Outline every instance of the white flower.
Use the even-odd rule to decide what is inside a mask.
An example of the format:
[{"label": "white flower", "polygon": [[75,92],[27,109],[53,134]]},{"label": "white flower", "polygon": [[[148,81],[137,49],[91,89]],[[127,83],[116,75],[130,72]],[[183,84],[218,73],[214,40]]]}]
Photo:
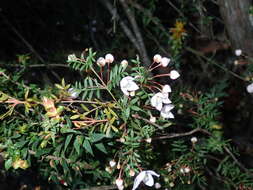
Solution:
[{"label": "white flower", "polygon": [[160,189],[161,188],[161,184],[159,183],[155,183],[155,189]]},{"label": "white flower", "polygon": [[179,76],[180,78],[180,75],[176,70],[172,70],[170,73],[170,78],[174,80],[178,78]]},{"label": "white flower", "polygon": [[121,64],[121,66],[125,68],[126,67],[128,66],[128,61],[126,60],[122,60],[120,64]]},{"label": "white flower", "polygon": [[72,88],[70,88],[69,87],[68,92],[71,98],[76,99],[78,97],[79,93],[76,89]]},{"label": "white flower", "polygon": [[155,172],[151,170],[146,170],[148,171],[143,171],[138,174],[134,181],[134,184],[132,190],[133,190],[137,189],[141,182],[142,182],[146,185],[150,187],[154,185],[154,181],[153,176],[159,177],[160,175]]},{"label": "white flower", "polygon": [[192,170],[188,167],[185,167],[184,169],[184,173],[188,173]]},{"label": "white flower", "polygon": [[164,56],[161,60],[161,63],[162,67],[167,67],[168,63],[169,65],[170,59],[169,58],[165,57]]},{"label": "white flower", "polygon": [[114,58],[112,54],[106,54],[105,59],[107,63],[112,63],[114,60]]},{"label": "white flower", "polygon": [[162,115],[160,116],[166,119],[167,118],[174,118],[174,116],[171,112],[171,111],[174,107],[174,105],[172,104],[166,104],[168,105],[164,105],[161,110],[160,114]]},{"label": "white flower", "polygon": [[240,56],[242,54],[242,50],[240,49],[236,49],[235,51],[235,55],[238,56]]},{"label": "white flower", "polygon": [[171,92],[171,88],[170,85],[164,85],[162,91],[164,93],[170,93]]},{"label": "white flower", "polygon": [[151,143],[152,142],[152,138],[148,138],[144,140],[148,143]]},{"label": "white flower", "polygon": [[194,145],[198,140],[197,137],[192,137],[191,140],[191,141]]},{"label": "white flower", "polygon": [[251,84],[247,86],[247,92],[249,93],[253,93],[253,83],[251,83]]},{"label": "white flower", "polygon": [[112,159],[109,163],[110,167],[112,167],[113,168],[116,164],[117,163],[113,160]]},{"label": "white flower", "polygon": [[124,189],[123,180],[124,179],[118,178],[117,178],[115,182],[119,190],[123,190]]},{"label": "white flower", "polygon": [[72,61],[76,61],[77,59],[76,55],[75,54],[71,54],[69,55],[68,56],[68,61],[71,62]]},{"label": "white flower", "polygon": [[159,63],[160,63],[162,59],[161,55],[157,54],[155,56],[154,54],[153,60],[154,62]]},{"label": "white flower", "polygon": [[97,60],[97,62],[96,62],[98,66],[102,67],[105,66],[106,62],[106,61],[103,57],[99,57]]},{"label": "white flower", "polygon": [[132,93],[130,93],[139,89],[138,85],[134,82],[134,78],[130,76],[126,76],[128,77],[124,77],[120,82],[120,87],[123,93],[127,96],[132,95],[130,96],[134,96],[134,94]]},{"label": "white flower", "polygon": [[135,174],[135,171],[132,169],[130,169],[129,174],[132,178]]},{"label": "white flower", "polygon": [[157,110],[161,111],[163,106],[163,104],[170,104],[171,102],[171,101],[168,97],[168,93],[163,93],[159,92],[155,94],[151,99],[151,105],[157,109]]}]

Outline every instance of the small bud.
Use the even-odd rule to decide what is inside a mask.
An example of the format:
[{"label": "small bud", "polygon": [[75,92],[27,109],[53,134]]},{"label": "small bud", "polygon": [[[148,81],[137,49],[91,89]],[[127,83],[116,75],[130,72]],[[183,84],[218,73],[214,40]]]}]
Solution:
[{"label": "small bud", "polygon": [[112,167],[113,168],[116,164],[117,163],[113,160],[112,159],[109,163],[110,167]]},{"label": "small bud", "polygon": [[152,138],[148,138],[144,140],[148,143],[151,143],[152,142]]},{"label": "small bud", "polygon": [[246,88],[248,93],[253,93],[253,83],[251,83],[251,84],[246,87],[248,88]]},{"label": "small bud", "polygon": [[72,99],[76,99],[79,95],[79,93],[76,89],[72,88],[69,88],[68,91],[69,94]]},{"label": "small bud", "polygon": [[173,171],[172,170],[172,168],[170,167],[166,170],[169,172]]},{"label": "small bud", "polygon": [[112,171],[111,167],[108,167],[108,165],[105,169],[108,173],[112,173]]},{"label": "small bud", "polygon": [[123,179],[119,178],[117,178],[115,182],[117,186],[118,187],[123,186]]},{"label": "small bud", "polygon": [[169,185],[170,187],[174,187],[175,184],[172,182],[170,182]]},{"label": "small bud", "polygon": [[160,63],[162,59],[161,55],[157,54],[153,57],[153,61],[156,63]]},{"label": "small bud", "polygon": [[184,174],[185,173],[184,168],[180,168],[180,173]]},{"label": "small bud", "polygon": [[117,168],[119,170],[121,168],[120,161],[119,163],[118,161],[116,169]]},{"label": "small bud", "polygon": [[160,189],[161,188],[161,184],[159,183],[155,183],[155,189]]},{"label": "small bud", "polygon": [[161,59],[161,63],[162,67],[167,67],[170,62],[170,59],[166,57],[164,57]]},{"label": "small bud", "polygon": [[135,91],[132,91],[129,93],[131,97],[135,96]]},{"label": "small bud", "polygon": [[242,52],[242,50],[240,49],[236,49],[235,52],[236,57],[237,56],[241,56]]},{"label": "small bud", "polygon": [[170,78],[173,80],[178,79],[176,78],[180,77],[180,74],[175,70],[172,70],[170,73]]},{"label": "small bud", "polygon": [[194,145],[198,140],[197,137],[192,137],[191,140],[191,141]]},{"label": "small bud", "polygon": [[130,169],[129,174],[131,177],[135,176],[135,171],[132,169]]},{"label": "small bud", "polygon": [[106,54],[105,59],[106,63],[112,63],[114,60],[114,58],[112,54]]},{"label": "small bud", "polygon": [[106,61],[103,57],[99,57],[96,63],[97,63],[97,65],[101,67],[105,66],[106,62]]},{"label": "small bud", "polygon": [[126,68],[128,65],[128,61],[126,60],[122,60],[121,63],[120,63],[122,67]]},{"label": "small bud", "polygon": [[68,56],[68,61],[71,62],[72,61],[76,61],[77,59],[76,55],[75,54],[71,54],[69,55]]},{"label": "small bud", "polygon": [[188,173],[192,170],[188,167],[185,167],[184,169],[184,173]]},{"label": "small bud", "polygon": [[156,121],[156,117],[151,116],[149,120],[150,122],[155,123]]},{"label": "small bud", "polygon": [[164,93],[170,93],[171,92],[171,88],[170,85],[164,85],[162,91]]},{"label": "small bud", "polygon": [[122,137],[118,140],[122,143],[126,142],[125,141],[125,138],[123,137]]}]

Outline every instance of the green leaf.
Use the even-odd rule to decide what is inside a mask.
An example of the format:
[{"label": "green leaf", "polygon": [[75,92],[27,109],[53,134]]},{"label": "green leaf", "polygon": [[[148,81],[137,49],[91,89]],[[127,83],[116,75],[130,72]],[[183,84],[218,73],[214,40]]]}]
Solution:
[{"label": "green leaf", "polygon": [[6,171],[7,170],[11,168],[12,166],[12,159],[11,158],[9,159],[7,161],[6,160],[4,164],[5,166]]},{"label": "green leaf", "polygon": [[83,146],[87,152],[88,152],[92,155],[94,156],[90,143],[87,139],[85,139],[83,145]]},{"label": "green leaf", "polygon": [[106,155],[107,153],[107,152],[104,145],[102,144],[104,143],[97,143],[99,144],[95,144],[96,148],[98,148],[100,151],[105,153]]},{"label": "green leaf", "polygon": [[91,142],[94,142],[92,143],[99,141],[105,137],[105,135],[101,133],[93,133],[91,136]]},{"label": "green leaf", "polygon": [[77,136],[74,142],[74,147],[78,154],[80,154],[80,149],[82,142],[83,138],[82,140],[82,136]]},{"label": "green leaf", "polygon": [[65,152],[73,136],[73,134],[69,134],[71,135],[68,135],[65,142],[64,151]]}]

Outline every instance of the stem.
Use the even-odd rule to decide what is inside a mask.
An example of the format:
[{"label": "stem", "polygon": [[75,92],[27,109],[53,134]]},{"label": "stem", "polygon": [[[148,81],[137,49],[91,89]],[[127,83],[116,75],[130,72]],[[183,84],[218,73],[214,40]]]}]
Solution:
[{"label": "stem", "polygon": [[155,78],[167,76],[170,76],[170,73],[165,73],[167,74],[162,74],[153,76],[152,79]]}]

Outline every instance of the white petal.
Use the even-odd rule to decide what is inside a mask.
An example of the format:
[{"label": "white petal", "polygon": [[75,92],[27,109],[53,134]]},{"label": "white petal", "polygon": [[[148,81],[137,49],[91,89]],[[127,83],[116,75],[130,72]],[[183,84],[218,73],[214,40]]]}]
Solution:
[{"label": "white petal", "polygon": [[141,182],[142,182],[146,175],[146,171],[141,171],[143,172],[140,172],[137,176],[134,181],[134,184],[132,190],[133,190],[137,189]]},{"label": "white petal", "polygon": [[169,65],[170,59],[169,58],[165,57],[164,56],[161,60],[161,63],[162,67],[167,67],[168,63]]},{"label": "white petal", "polygon": [[157,54],[153,57],[153,61],[157,63],[160,63],[162,59],[161,55]]},{"label": "white petal", "polygon": [[168,117],[169,118],[174,119],[174,116],[172,112],[169,112]]},{"label": "white petal", "polygon": [[150,173],[146,173],[146,175],[143,181],[145,184],[145,185],[150,186],[150,187],[154,185],[154,180],[151,174]]},{"label": "white petal", "polygon": [[170,112],[175,106],[172,104],[168,104],[164,106],[164,111],[166,112]]},{"label": "white petal", "polygon": [[163,104],[160,102],[158,103],[157,104],[155,107],[157,110],[161,111],[162,109]]},{"label": "white petal", "polygon": [[121,88],[121,91],[127,96],[129,96],[129,93],[126,88]]},{"label": "white petal", "polygon": [[134,91],[139,89],[138,85],[134,82],[133,81],[129,83],[128,91]]},{"label": "white petal", "polygon": [[151,99],[151,105],[154,107],[158,106],[157,105],[157,96],[155,94]]},{"label": "white petal", "polygon": [[147,174],[148,173],[157,177],[159,177],[161,176],[152,170],[147,170]]}]

